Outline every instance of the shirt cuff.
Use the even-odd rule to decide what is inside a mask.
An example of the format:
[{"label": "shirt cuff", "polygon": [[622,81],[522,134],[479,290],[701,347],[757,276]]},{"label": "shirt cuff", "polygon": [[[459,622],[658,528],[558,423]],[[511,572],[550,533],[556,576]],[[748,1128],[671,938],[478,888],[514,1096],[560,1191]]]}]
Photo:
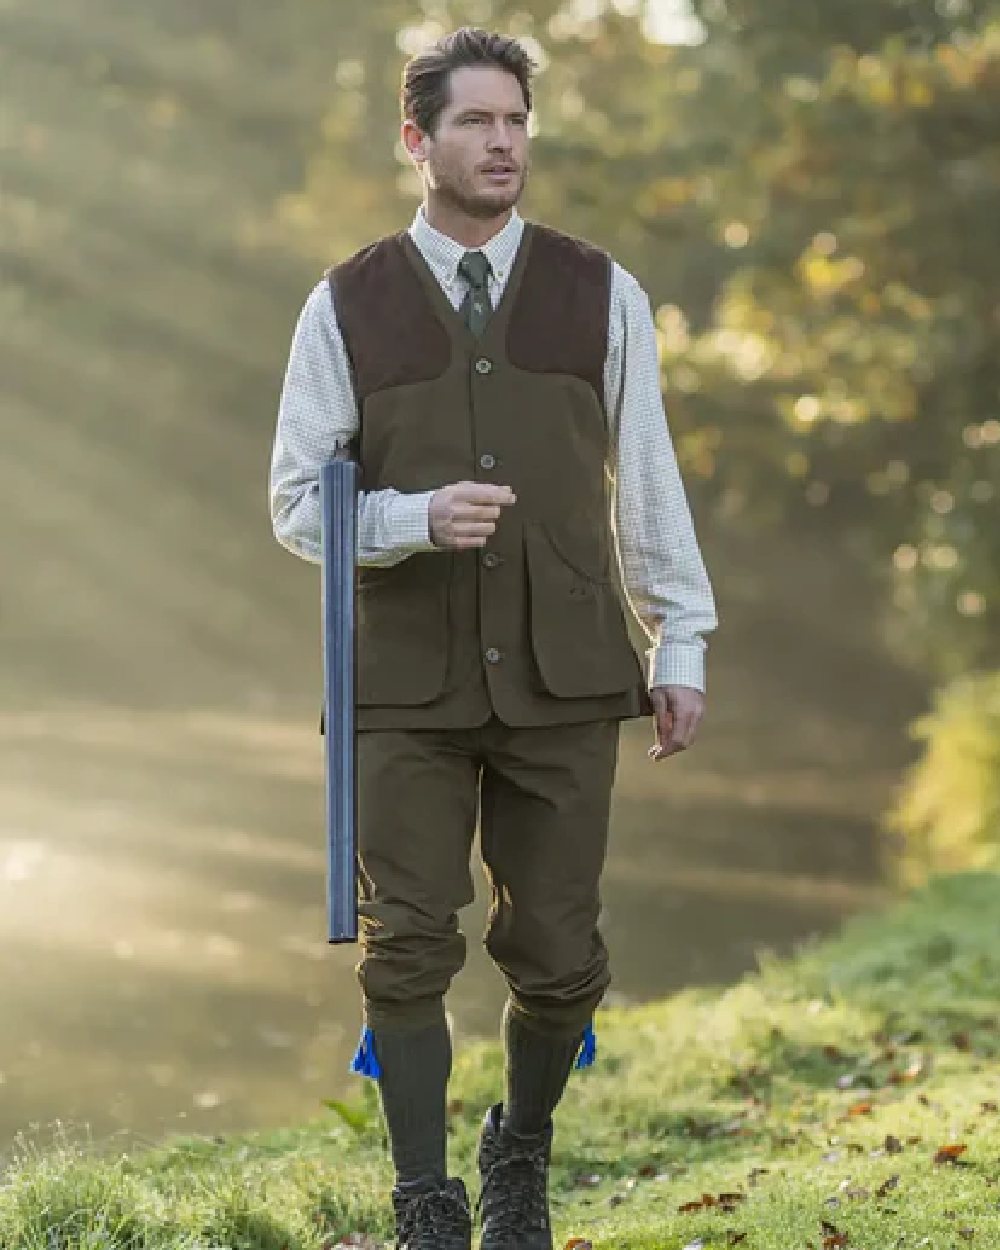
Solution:
[{"label": "shirt cuff", "polygon": [[393,533],[398,536],[400,546],[408,553],[439,550],[430,538],[429,519],[429,503],[435,491],[413,493],[402,493],[393,500],[392,509],[392,523]]},{"label": "shirt cuff", "polygon": [[704,646],[697,643],[686,643],[672,642],[646,650],[649,689],[655,686],[676,685],[690,687],[705,693],[705,669]]}]

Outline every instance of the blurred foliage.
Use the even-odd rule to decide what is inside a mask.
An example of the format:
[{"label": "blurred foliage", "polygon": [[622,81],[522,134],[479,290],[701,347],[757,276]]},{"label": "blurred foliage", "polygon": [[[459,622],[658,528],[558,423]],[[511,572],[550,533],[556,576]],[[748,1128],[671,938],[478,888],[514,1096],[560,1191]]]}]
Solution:
[{"label": "blurred foliage", "polygon": [[1000,672],[958,678],[937,694],[933,710],[916,721],[911,734],[924,744],[923,756],[910,770],[898,802],[885,821],[886,830],[898,838],[895,868],[906,885],[921,881],[933,872],[949,872],[963,869],[1000,867]]},{"label": "blurred foliage", "polygon": [[730,140],[725,158],[710,171],[715,197],[715,228],[741,259],[718,294],[710,326],[689,333],[680,309],[666,313],[666,373],[675,415],[684,425],[717,432],[704,457],[706,471],[751,508],[760,496],[781,500],[784,515],[799,515],[801,501],[858,532],[873,559],[893,566],[898,641],[944,676],[1000,660],[1000,421],[1000,235],[1000,7],[920,4],[756,5],[747,0],[707,25],[713,42],[744,84],[738,112],[724,96]]}]

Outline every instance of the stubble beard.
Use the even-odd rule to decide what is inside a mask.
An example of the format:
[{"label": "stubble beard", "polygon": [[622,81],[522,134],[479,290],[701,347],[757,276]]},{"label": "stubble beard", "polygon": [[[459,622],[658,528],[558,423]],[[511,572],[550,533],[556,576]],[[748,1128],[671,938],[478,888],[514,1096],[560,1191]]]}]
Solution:
[{"label": "stubble beard", "polygon": [[487,220],[498,217],[517,205],[523,195],[529,175],[529,167],[526,162],[521,168],[516,188],[513,192],[498,192],[492,196],[478,193],[474,184],[474,176],[462,175],[454,178],[448,171],[435,170],[434,187],[435,194],[470,218],[481,220]]}]

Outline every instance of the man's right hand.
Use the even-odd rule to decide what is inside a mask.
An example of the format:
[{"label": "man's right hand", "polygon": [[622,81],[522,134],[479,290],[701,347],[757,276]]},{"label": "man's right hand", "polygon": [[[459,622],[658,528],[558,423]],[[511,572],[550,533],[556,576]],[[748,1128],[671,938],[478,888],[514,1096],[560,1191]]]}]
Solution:
[{"label": "man's right hand", "polygon": [[429,529],[432,542],[440,548],[459,550],[484,546],[494,532],[502,508],[516,502],[516,498],[510,486],[468,481],[461,481],[446,486],[434,492],[429,503]]}]

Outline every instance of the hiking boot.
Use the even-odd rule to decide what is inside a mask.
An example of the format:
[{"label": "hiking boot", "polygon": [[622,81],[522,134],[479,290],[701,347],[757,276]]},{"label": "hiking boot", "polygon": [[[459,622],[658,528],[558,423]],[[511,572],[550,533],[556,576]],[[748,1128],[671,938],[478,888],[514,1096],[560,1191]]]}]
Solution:
[{"label": "hiking boot", "polygon": [[466,1189],[461,1179],[454,1178],[443,1181],[436,1177],[428,1177],[415,1181],[397,1184],[392,1192],[397,1229],[396,1250],[471,1250],[471,1214]]},{"label": "hiking boot", "polygon": [[542,1133],[530,1136],[512,1134],[504,1128],[502,1121],[502,1104],[496,1104],[487,1114],[482,1131],[478,1160],[482,1186],[479,1203],[482,1219],[481,1250],[552,1250],[553,1245],[548,1204],[547,1181],[552,1138],[551,1122]]}]

